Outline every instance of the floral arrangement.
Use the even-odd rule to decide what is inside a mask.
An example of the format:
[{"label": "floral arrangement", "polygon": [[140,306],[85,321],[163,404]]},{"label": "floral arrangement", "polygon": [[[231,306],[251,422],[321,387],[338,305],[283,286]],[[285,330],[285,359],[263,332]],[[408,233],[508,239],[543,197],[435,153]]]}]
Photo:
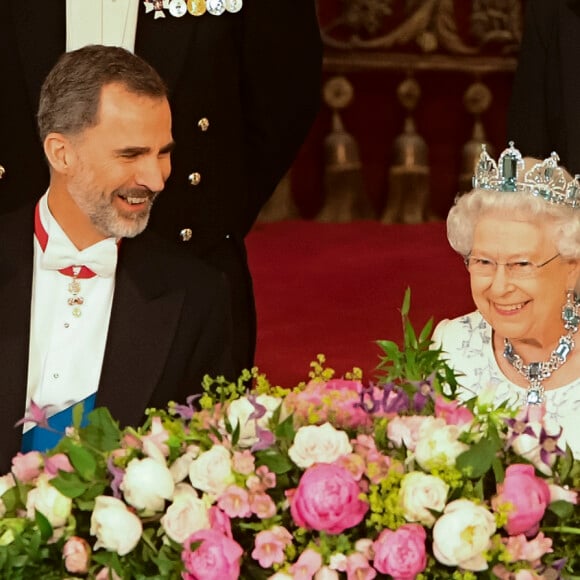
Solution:
[{"label": "floral arrangement", "polygon": [[408,319],[409,292],[402,307],[405,336],[402,350],[391,341],[378,342],[383,352],[375,381],[363,382],[359,369],[336,379],[321,355],[312,365],[309,381],[289,389],[273,386],[255,369],[242,375],[237,383],[207,378],[201,398],[151,411],[142,427],[120,430],[105,408],[92,411],[88,426],[80,427],[81,409],[75,410],[75,424],[52,452],[20,454],[13,459],[13,472],[0,478],[0,578],[186,579],[369,580],[375,578],[414,579],[499,579],[572,578],[580,575],[578,491],[580,487],[580,462],[559,445],[559,434],[537,413],[491,407],[489,393],[463,404],[456,399],[457,378],[430,344],[431,321],[417,336]]}]

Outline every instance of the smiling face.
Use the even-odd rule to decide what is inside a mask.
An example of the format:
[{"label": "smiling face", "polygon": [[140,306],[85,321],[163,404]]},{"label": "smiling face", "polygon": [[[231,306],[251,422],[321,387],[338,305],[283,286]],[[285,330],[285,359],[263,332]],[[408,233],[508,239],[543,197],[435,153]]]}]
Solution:
[{"label": "smiling face", "polygon": [[[561,310],[566,298],[566,291],[575,286],[578,276],[578,261],[566,261],[560,257],[538,269],[532,277],[518,280],[510,276],[505,267],[499,265],[491,276],[470,275],[473,300],[479,311],[500,337],[515,340],[531,341],[541,344],[549,344],[557,340],[564,330],[561,318]],[[499,263],[526,261],[539,265],[558,253],[548,225],[544,223],[535,223],[497,214],[487,214],[480,218],[475,228],[471,255]]]},{"label": "smiling face", "polygon": [[153,200],[163,188],[170,173],[170,152],[173,146],[170,109],[166,98],[152,98],[131,93],[120,84],[108,84],[102,90],[97,124],[72,137],[63,136],[64,164],[51,184],[49,207],[63,228],[77,245],[85,245],[109,237],[134,237],[143,231],[147,224]]}]

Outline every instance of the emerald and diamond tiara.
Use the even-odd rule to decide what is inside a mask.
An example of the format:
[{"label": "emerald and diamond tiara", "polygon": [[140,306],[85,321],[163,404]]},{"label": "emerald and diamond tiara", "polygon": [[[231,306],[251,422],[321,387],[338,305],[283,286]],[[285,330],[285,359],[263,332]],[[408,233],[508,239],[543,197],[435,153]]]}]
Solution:
[{"label": "emerald and diamond tiara", "polygon": [[525,167],[523,158],[519,150],[514,147],[514,142],[510,141],[508,148],[501,153],[497,163],[488,153],[484,144],[478,161],[475,168],[475,174],[472,179],[474,188],[505,192],[523,191],[543,199],[550,203],[557,205],[563,205],[576,209],[580,209],[580,175],[576,175],[569,180],[563,169],[558,166],[559,158],[555,151],[547,158],[535,164],[526,172],[521,175]]}]

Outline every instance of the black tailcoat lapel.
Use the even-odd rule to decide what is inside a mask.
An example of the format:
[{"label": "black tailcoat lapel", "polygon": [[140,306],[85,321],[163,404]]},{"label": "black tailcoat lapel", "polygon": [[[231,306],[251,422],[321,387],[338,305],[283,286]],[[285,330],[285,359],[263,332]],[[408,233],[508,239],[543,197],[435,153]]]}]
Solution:
[{"label": "black tailcoat lapel", "polygon": [[1,392],[0,415],[0,476],[10,467],[10,459],[20,448],[20,430],[14,428],[14,424],[24,416],[28,365],[30,321],[30,310],[32,285],[33,241],[33,207],[26,206],[17,212],[0,217],[0,231],[2,235],[0,246],[0,385]]},{"label": "black tailcoat lapel", "polygon": [[108,337],[96,405],[108,407],[112,414],[122,424],[138,424],[142,419],[144,411],[161,379],[167,358],[178,323],[184,298],[183,288],[170,288],[163,278],[153,274],[163,268],[162,257],[157,249],[158,240],[145,231],[137,240],[128,239],[122,241],[116,277],[116,283]]}]

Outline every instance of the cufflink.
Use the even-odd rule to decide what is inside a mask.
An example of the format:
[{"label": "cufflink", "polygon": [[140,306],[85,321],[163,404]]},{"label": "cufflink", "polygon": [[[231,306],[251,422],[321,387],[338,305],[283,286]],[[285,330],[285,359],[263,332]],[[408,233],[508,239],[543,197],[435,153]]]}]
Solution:
[{"label": "cufflink", "polygon": [[209,127],[209,121],[206,117],[202,117],[198,122],[197,124],[200,130],[203,132],[207,131]]},{"label": "cufflink", "polygon": [[0,179],[2,179],[6,172],[5,168],[1,165],[0,166]]}]

